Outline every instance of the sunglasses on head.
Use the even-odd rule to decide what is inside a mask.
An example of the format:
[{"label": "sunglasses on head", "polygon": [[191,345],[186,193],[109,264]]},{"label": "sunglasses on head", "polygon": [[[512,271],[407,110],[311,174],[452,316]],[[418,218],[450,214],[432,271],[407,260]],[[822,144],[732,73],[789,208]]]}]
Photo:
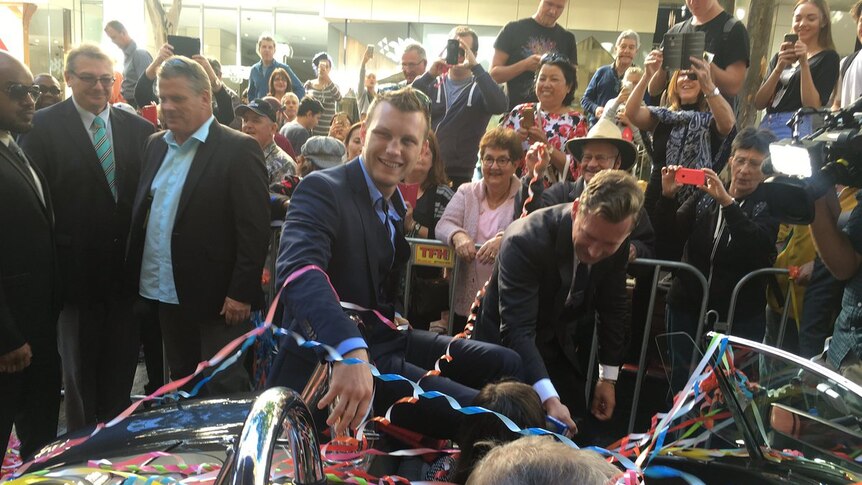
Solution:
[{"label": "sunglasses on head", "polygon": [[38,85],[28,85],[17,83],[13,84],[9,84],[3,91],[5,93],[12,99],[17,100],[23,100],[28,95],[34,100],[38,99],[42,92]]}]

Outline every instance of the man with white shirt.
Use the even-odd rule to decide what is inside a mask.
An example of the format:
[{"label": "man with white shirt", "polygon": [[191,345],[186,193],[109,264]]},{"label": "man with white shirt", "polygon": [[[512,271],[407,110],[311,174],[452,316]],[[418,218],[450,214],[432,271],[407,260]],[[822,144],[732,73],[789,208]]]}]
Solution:
[{"label": "man with white shirt", "polygon": [[525,381],[537,391],[547,413],[568,426],[571,431],[577,430],[571,415],[589,417],[583,393],[588,377],[577,355],[587,353],[577,349],[578,322],[590,312],[596,312],[600,367],[591,407],[591,415],[601,421],[610,420],[615,406],[615,385],[624,350],[625,319],[627,311],[626,270],[629,251],[628,240],[643,203],[643,193],[632,176],[623,171],[610,169],[596,173],[575,203],[562,204],[539,210],[512,223],[506,230],[493,275],[490,280],[482,306],[482,316],[475,328],[474,339],[492,342],[499,341],[519,354],[523,359]]},{"label": "man with white shirt", "polygon": [[21,454],[26,457],[56,437],[60,396],[60,363],[56,343],[56,323],[60,305],[54,241],[53,215],[50,196],[43,176],[13,140],[13,136],[30,131],[39,89],[27,68],[8,53],[0,51],[0,227],[8,228],[0,233],[0,389],[2,393],[0,404],[0,452],[5,452],[13,424],[21,441]]},{"label": "man with white shirt", "polygon": [[131,205],[139,179],[142,147],[155,128],[141,117],[111,107],[109,100],[115,80],[113,62],[98,46],[82,45],[68,52],[64,75],[65,81],[72,91],[70,99],[38,111],[33,118],[34,128],[20,138],[21,147],[44,174],[54,202],[56,240],[61,279],[64,289],[64,305],[58,324],[59,348],[63,363],[67,423],[69,431],[112,418],[128,405],[138,354],[138,329],[132,314],[134,295],[121,292],[125,244],[128,233]]}]

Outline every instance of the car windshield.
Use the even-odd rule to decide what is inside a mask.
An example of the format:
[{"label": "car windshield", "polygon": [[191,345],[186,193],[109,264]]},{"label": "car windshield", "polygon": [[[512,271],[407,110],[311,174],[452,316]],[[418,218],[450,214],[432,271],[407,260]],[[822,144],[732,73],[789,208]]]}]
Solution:
[{"label": "car windshield", "polygon": [[862,388],[796,356],[760,344],[718,334],[709,334],[705,359],[697,352],[688,336],[673,334],[659,337],[658,345],[691,356],[687,385],[676,396],[673,407],[653,429],[653,453],[665,456],[676,456],[705,460],[718,460],[749,457],[787,465],[804,474],[811,473],[819,477],[840,476],[855,481],[862,479]]},{"label": "car windshield", "polygon": [[857,474],[862,473],[862,389],[837,375],[792,354],[741,339],[734,339],[727,347],[722,365],[735,398],[743,412],[743,418],[759,444],[774,458],[783,459],[793,457],[834,464]]}]

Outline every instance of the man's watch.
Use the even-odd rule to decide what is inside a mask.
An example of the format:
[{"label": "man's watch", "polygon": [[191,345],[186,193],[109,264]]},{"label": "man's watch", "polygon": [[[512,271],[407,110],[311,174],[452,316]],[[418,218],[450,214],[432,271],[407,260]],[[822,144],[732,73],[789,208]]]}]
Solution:
[{"label": "man's watch", "polygon": [[705,93],[705,97],[708,99],[717,96],[721,95],[719,89],[716,85],[711,93]]}]

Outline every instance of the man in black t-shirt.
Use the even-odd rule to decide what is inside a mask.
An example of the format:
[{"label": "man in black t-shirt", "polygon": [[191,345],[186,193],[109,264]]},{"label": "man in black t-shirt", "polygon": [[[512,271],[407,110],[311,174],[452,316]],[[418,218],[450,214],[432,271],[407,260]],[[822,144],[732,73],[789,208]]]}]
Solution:
[{"label": "man in black t-shirt", "polygon": [[506,83],[509,100],[509,110],[518,104],[537,101],[533,87],[534,76],[542,55],[553,52],[567,57],[573,65],[577,67],[577,48],[574,35],[556,22],[565,10],[567,0],[540,0],[536,13],[531,17],[507,23],[500,32],[494,43],[495,53],[491,63],[490,76],[499,84]]},{"label": "man in black t-shirt", "polygon": [[[750,58],[750,40],[745,26],[722,9],[717,0],[700,1],[686,0],[686,5],[692,13],[692,18],[676,24],[669,29],[668,33],[705,32],[705,51],[714,55],[711,66],[711,76],[721,94],[734,106],[733,100],[743,85]],[[660,69],[652,78],[649,85],[649,95],[657,100],[668,85],[668,73]],[[661,50],[655,50],[648,54],[662,60]]]}]

